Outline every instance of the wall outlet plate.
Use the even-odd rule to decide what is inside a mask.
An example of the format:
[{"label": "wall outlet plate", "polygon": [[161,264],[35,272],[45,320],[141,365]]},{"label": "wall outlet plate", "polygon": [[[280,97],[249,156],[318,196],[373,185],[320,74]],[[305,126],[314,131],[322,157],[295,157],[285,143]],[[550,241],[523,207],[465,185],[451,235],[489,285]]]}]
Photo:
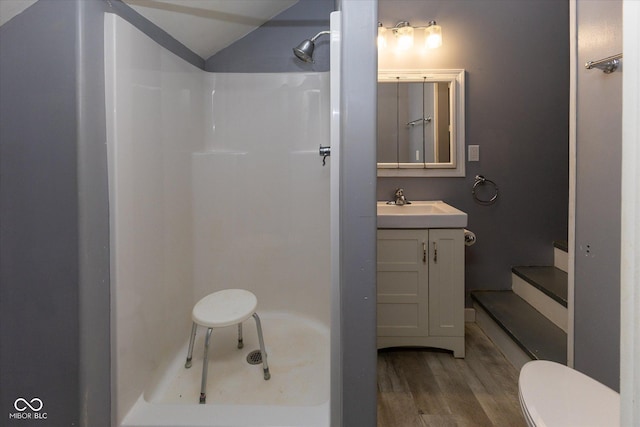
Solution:
[{"label": "wall outlet plate", "polygon": [[468,161],[479,161],[479,145],[469,145],[468,148]]}]

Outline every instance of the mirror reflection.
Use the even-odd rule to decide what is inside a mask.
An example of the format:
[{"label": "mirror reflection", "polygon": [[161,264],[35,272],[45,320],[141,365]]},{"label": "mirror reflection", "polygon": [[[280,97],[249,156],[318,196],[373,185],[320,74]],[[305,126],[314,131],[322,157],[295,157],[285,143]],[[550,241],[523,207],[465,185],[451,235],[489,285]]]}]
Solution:
[{"label": "mirror reflection", "polygon": [[451,163],[450,111],[450,82],[402,82],[398,79],[394,82],[378,82],[378,162],[383,163]]},{"label": "mirror reflection", "polygon": [[464,70],[423,70],[421,71],[380,71],[378,81],[378,105],[377,109],[378,139],[377,144],[378,176],[464,176]]}]

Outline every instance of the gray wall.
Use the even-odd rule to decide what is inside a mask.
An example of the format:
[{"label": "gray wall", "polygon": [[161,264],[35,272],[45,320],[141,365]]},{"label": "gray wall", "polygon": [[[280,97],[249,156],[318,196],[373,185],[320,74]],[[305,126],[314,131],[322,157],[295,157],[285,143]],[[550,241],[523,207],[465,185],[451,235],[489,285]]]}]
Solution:
[{"label": "gray wall", "polygon": [[79,384],[78,269],[78,218],[76,124],[76,52],[75,1],[39,2],[0,28],[0,178],[0,410],[3,425],[27,425],[28,421],[8,419],[8,414],[17,412],[13,406],[17,398],[40,398],[44,405],[39,413],[47,413],[47,420],[37,424],[53,426],[77,425],[79,413]]},{"label": "gray wall", "polygon": [[576,174],[575,302],[574,367],[614,389],[619,390],[620,363],[620,294],[621,160],[622,138],[621,132],[623,67],[617,72],[607,75],[597,70],[586,70],[580,64],[622,52],[622,1],[601,0],[601,1],[578,2],[577,10],[578,22],[577,117]]},{"label": "gray wall", "polygon": [[[41,398],[48,418],[37,422],[42,426],[78,425],[95,427],[110,425],[109,264],[108,205],[104,107],[103,12],[118,13],[165,47],[200,68],[205,62],[118,0],[47,0],[38,2],[0,28],[0,280],[0,411],[3,417],[12,412],[15,398]],[[339,414],[345,425],[375,425],[375,206],[374,141],[369,128],[367,149],[360,153],[353,145],[344,155],[350,172],[344,184],[360,198],[347,197],[344,207],[344,239],[365,244],[366,250],[350,245],[344,252],[343,282],[349,284],[343,296],[355,308],[343,321],[342,328],[349,341],[341,360],[346,372],[342,410]],[[375,53],[370,45],[368,60],[358,61],[354,55],[350,66],[359,70],[346,80],[354,96],[342,107],[350,111],[347,132],[357,133],[357,127],[372,128],[375,119],[373,86],[375,81]],[[333,9],[333,1],[302,0],[292,26],[299,30],[299,35],[283,37],[273,63],[290,61],[292,44],[328,28],[328,15]],[[350,22],[347,45],[354,50],[375,32],[375,0],[344,0]],[[328,67],[328,45],[318,45],[316,65],[287,64],[285,71],[326,71]],[[245,64],[235,69],[251,73],[260,64]],[[23,421],[6,421],[4,425],[28,425]],[[360,79],[358,74],[370,72],[368,78]],[[272,29],[281,34],[280,22]]]},{"label": "gray wall", "polygon": [[[468,213],[468,228],[477,234],[477,244],[466,249],[466,290],[485,289],[507,289],[511,287],[510,267],[516,265],[551,265],[553,261],[552,241],[567,239],[568,206],[568,134],[569,60],[568,1],[526,0],[485,0],[463,1],[435,0],[379,0],[379,19],[387,28],[402,20],[408,20],[416,25],[434,18],[443,28],[443,46],[419,61],[422,68],[466,68],[466,143],[480,145],[480,162],[466,162],[466,178],[378,178],[378,200],[389,200],[397,187],[403,187],[408,199],[441,199]],[[500,192],[498,202],[490,206],[475,204],[470,193],[477,173],[497,182]]]},{"label": "gray wall", "polygon": [[76,61],[78,71],[76,100],[77,104],[77,176],[79,249],[78,266],[79,271],[78,282],[79,305],[78,310],[79,344],[79,420],[81,426],[109,426],[111,413],[110,326],[110,274],[108,184],[104,87],[104,11],[109,10],[107,2],[92,0],[77,0],[76,4],[77,10],[77,38],[83,42],[77,46]]},{"label": "gray wall", "polygon": [[315,63],[309,64],[299,60],[293,54],[292,49],[305,39],[309,39],[321,31],[329,29],[329,15],[334,9],[334,0],[300,0],[298,3],[278,15],[259,28],[250,33],[230,46],[220,51],[206,60],[205,69],[209,71],[220,72],[285,72],[308,71],[329,71],[329,37],[325,35],[317,39],[315,43],[314,59]]},{"label": "gray wall", "polygon": [[36,421],[39,426],[110,426],[110,342],[109,239],[103,57],[103,15],[104,11],[116,13],[138,26],[155,40],[196,66],[205,67],[203,60],[118,0],[47,0],[38,2],[0,27],[0,207],[0,379],[0,409],[5,425],[27,425],[28,421],[9,419],[8,414],[17,412],[13,406],[17,398],[40,398],[48,418]]},{"label": "gray wall", "polygon": [[342,378],[342,426],[376,426],[377,371],[376,330],[376,204],[375,189],[376,171],[375,167],[376,149],[376,90],[377,80],[375,39],[377,10],[376,0],[342,0],[342,19],[341,110],[340,250],[341,322]]}]

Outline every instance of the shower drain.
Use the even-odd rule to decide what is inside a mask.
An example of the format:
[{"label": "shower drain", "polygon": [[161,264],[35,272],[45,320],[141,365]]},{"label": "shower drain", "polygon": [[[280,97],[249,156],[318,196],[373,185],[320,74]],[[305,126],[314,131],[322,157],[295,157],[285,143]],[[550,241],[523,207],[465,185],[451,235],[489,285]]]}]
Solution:
[{"label": "shower drain", "polygon": [[262,354],[260,350],[254,350],[249,353],[246,358],[247,362],[252,365],[257,365],[262,363]]}]

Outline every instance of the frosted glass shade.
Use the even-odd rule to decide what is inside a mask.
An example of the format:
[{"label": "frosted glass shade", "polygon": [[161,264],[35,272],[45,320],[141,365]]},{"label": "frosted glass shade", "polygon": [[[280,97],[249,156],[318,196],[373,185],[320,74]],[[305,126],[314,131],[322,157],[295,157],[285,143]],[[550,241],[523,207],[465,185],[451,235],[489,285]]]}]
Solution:
[{"label": "frosted glass shade", "polygon": [[395,30],[395,33],[397,41],[397,48],[400,50],[407,50],[413,46],[413,39],[414,29],[409,26],[405,26]]},{"label": "frosted glass shade", "polygon": [[387,29],[379,25],[378,30],[377,41],[377,45],[378,49],[383,49],[387,47]]},{"label": "frosted glass shade", "polygon": [[430,49],[439,48],[442,44],[442,33],[440,25],[431,25],[425,29],[425,46]]}]

